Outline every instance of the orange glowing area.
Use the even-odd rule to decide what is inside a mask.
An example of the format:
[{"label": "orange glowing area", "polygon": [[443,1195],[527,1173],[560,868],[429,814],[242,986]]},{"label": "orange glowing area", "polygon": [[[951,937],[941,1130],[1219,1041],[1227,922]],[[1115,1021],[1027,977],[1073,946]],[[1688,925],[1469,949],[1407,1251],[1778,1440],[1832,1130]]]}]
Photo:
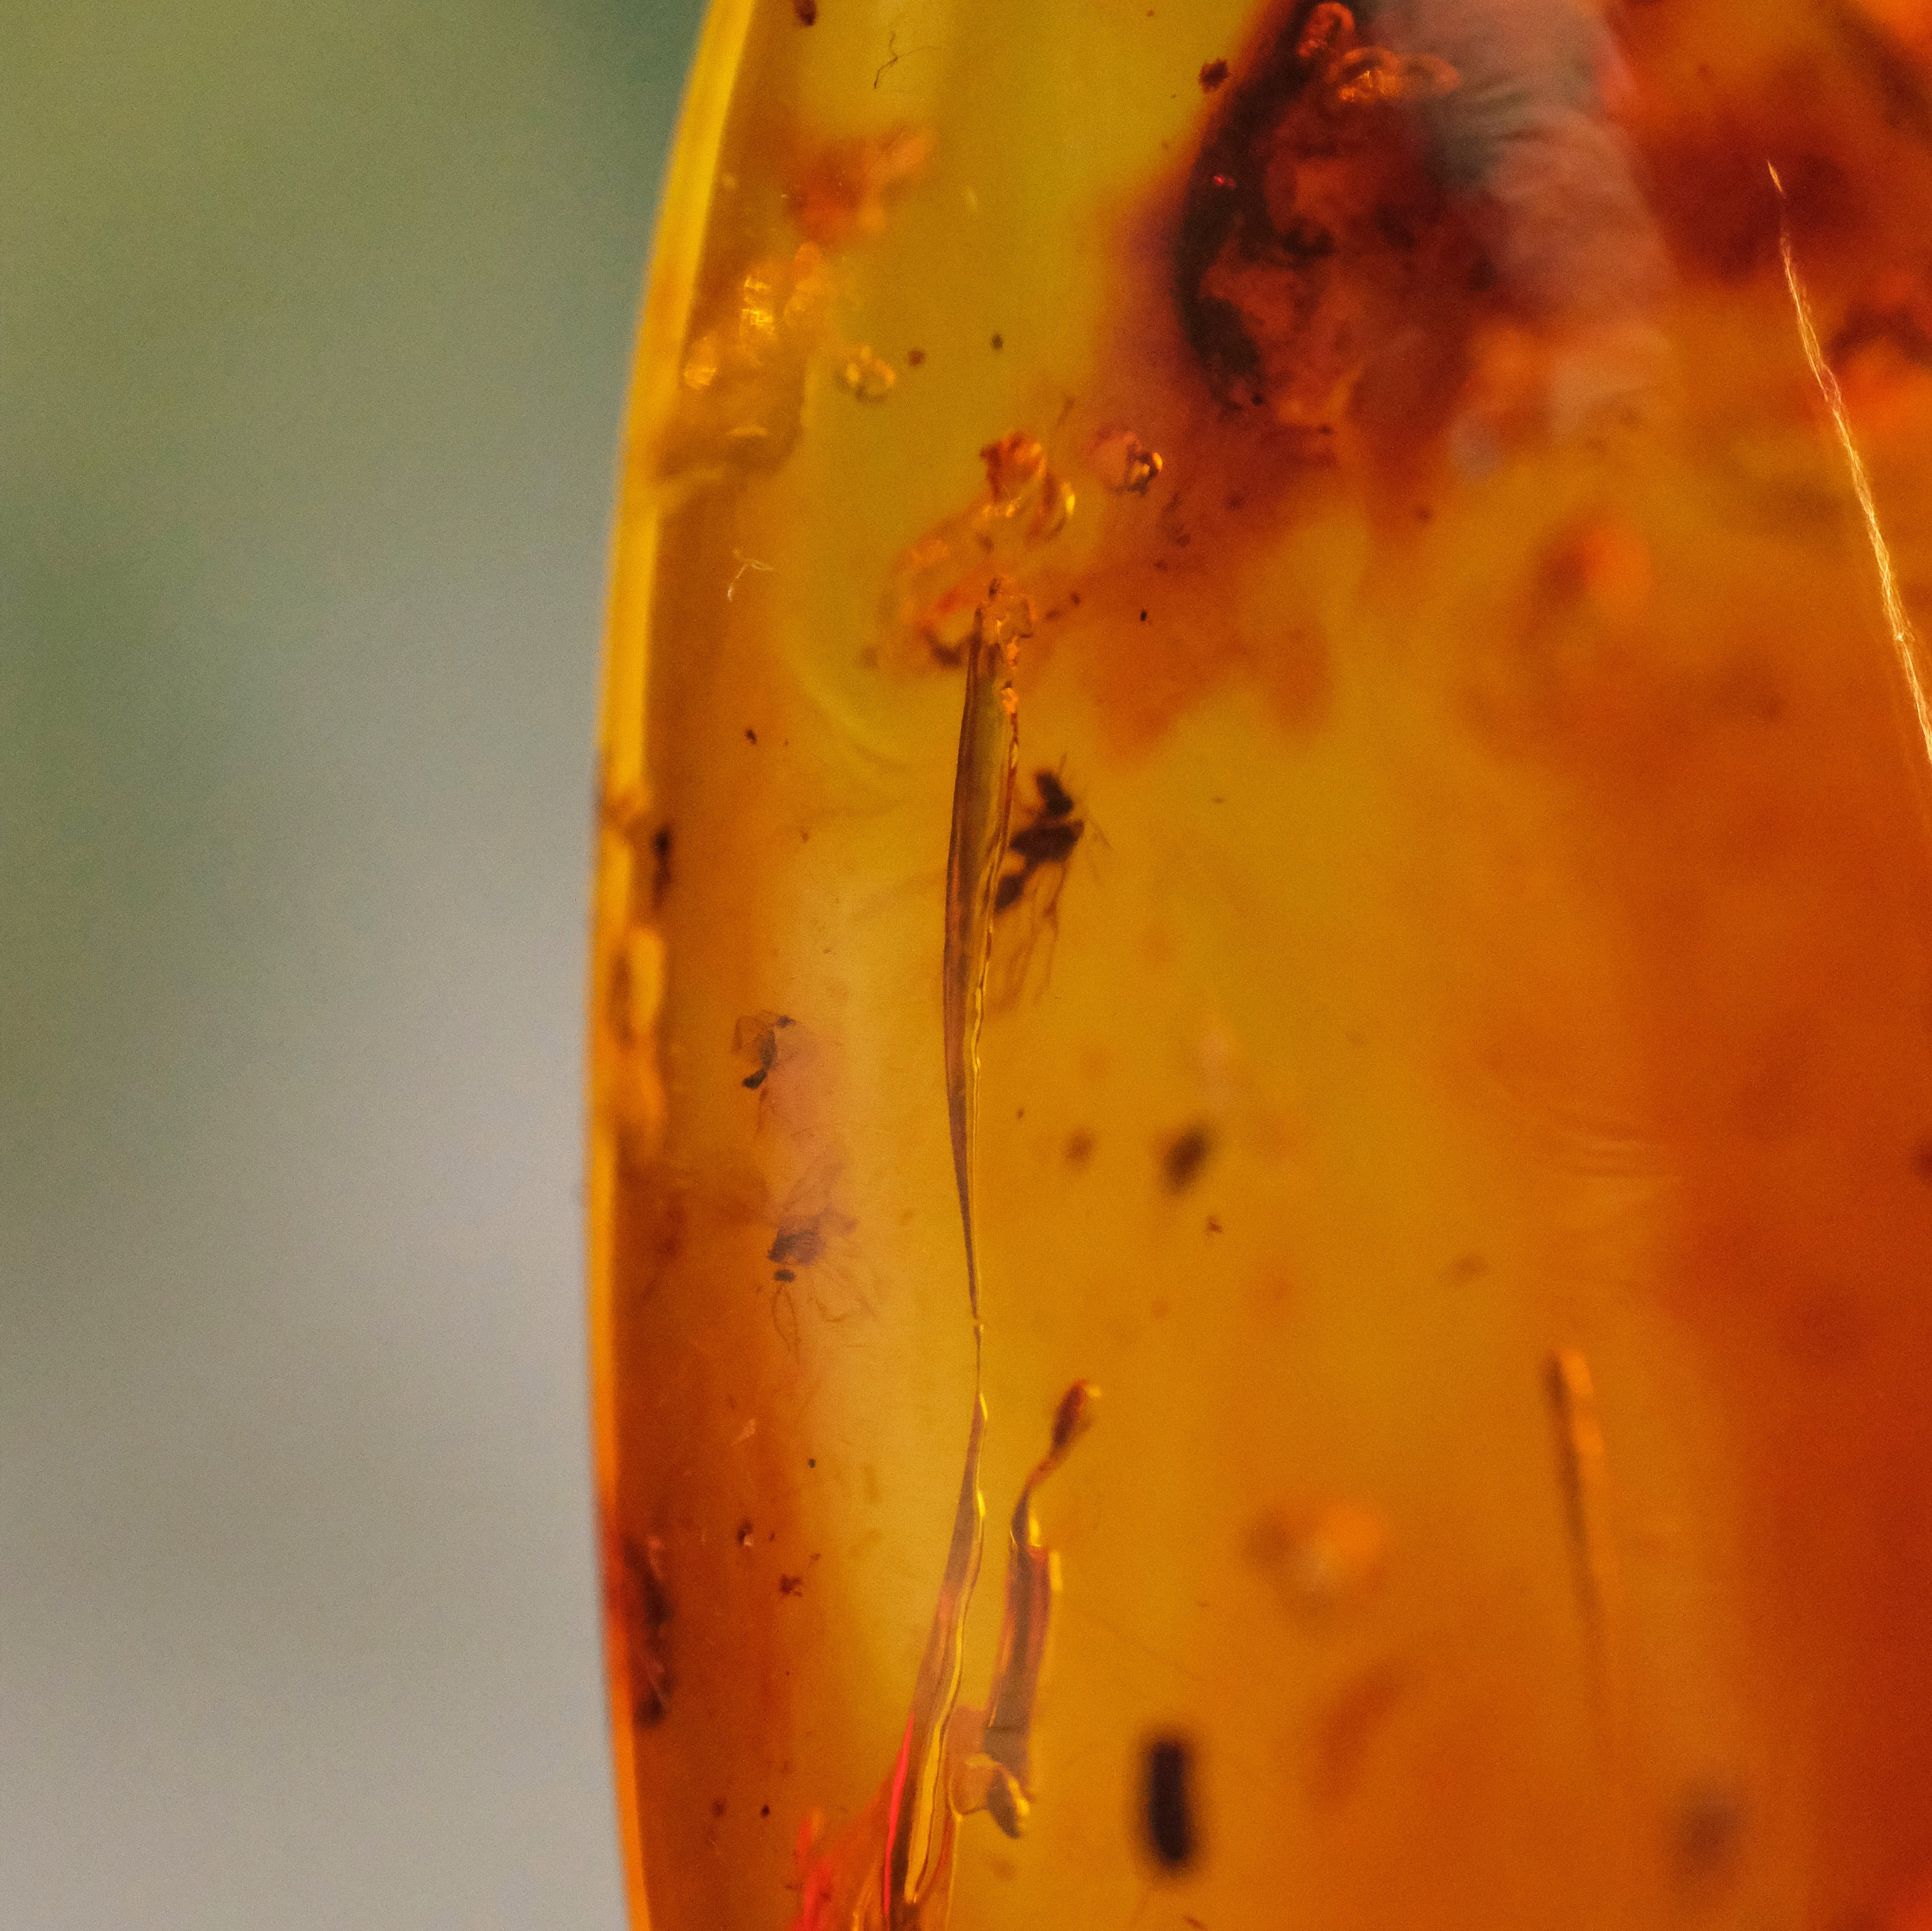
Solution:
[{"label": "orange glowing area", "polygon": [[596,1399],[620,1807],[637,1924],[658,1931],[1929,1931],[1932,1911],[1932,12],[1893,0],[1401,0],[1137,6],[718,0],[692,79],[662,223],[626,442],[604,723],[592,1029],[591,1249]]}]

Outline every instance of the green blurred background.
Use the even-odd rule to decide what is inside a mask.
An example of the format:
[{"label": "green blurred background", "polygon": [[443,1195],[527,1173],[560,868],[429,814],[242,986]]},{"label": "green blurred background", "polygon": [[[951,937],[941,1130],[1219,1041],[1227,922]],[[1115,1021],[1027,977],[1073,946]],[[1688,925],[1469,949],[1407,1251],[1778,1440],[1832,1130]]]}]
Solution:
[{"label": "green blurred background", "polygon": [[698,21],[696,0],[0,0],[0,1925],[43,1928],[617,1927],[622,1918],[595,1619],[580,1275],[580,1039],[597,655],[617,430],[660,166]]}]

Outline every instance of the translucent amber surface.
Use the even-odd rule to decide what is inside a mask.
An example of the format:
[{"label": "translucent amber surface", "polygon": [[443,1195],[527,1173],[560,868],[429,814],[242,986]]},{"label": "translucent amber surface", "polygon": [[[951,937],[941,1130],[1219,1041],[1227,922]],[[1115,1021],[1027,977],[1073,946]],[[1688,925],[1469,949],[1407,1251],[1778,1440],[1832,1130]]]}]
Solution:
[{"label": "translucent amber surface", "polygon": [[719,0],[692,82],[643,332],[619,532],[600,800],[591,1204],[597,1407],[616,1756],[637,1921],[658,1931],[1925,1931],[1932,1924],[1932,711],[1916,625],[1932,574],[1932,10],[1912,0]]}]

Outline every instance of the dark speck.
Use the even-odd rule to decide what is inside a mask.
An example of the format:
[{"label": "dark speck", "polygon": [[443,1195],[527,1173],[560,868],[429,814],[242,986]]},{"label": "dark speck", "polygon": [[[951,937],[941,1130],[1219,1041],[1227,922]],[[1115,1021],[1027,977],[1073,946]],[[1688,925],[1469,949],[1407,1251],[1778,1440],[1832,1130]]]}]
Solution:
[{"label": "dark speck", "polygon": [[742,1520],[735,1533],[735,1539],[740,1549],[749,1549],[754,1538],[753,1525],[748,1518]]},{"label": "dark speck", "polygon": [[808,1468],[815,1470],[816,1465],[815,1459],[808,1459]]},{"label": "dark speck", "polygon": [[1069,1135],[1065,1147],[1065,1156],[1069,1164],[1077,1169],[1083,1167],[1091,1157],[1096,1144],[1095,1137],[1091,1132],[1082,1128]]},{"label": "dark speck", "polygon": [[767,1804],[760,1807],[760,1815],[761,1819],[769,1818],[770,1813],[770,1807]]},{"label": "dark speck", "polygon": [[778,1582],[779,1592],[782,1596],[789,1597],[798,1596],[802,1593],[804,1578],[801,1576],[781,1574]]},{"label": "dark speck", "polygon": [[1196,1180],[1213,1150],[1213,1135],[1204,1125],[1196,1125],[1186,1129],[1168,1143],[1160,1157],[1162,1181],[1169,1192],[1178,1193],[1185,1191]]},{"label": "dark speck", "polygon": [[1148,1849],[1156,1862],[1167,1872],[1179,1873],[1193,1861],[1198,1849],[1192,1810],[1191,1750],[1186,1741],[1174,1736],[1155,1738],[1147,1747],[1144,1763],[1144,1825]]},{"label": "dark speck", "polygon": [[800,25],[808,27],[815,24],[818,16],[818,0],[793,0],[794,14]]},{"label": "dark speck", "polygon": [[795,1271],[789,1268],[782,1267],[774,1270],[774,1279],[782,1282],[790,1283],[796,1279]]},{"label": "dark speck", "polygon": [[1220,88],[1228,78],[1228,64],[1225,58],[1217,58],[1204,63],[1199,70],[1198,81],[1204,92],[1211,92]]},{"label": "dark speck", "polygon": [[713,1799],[710,1806],[710,1814],[714,1819],[722,1819],[725,1814],[727,1808],[727,1800],[722,1796]]},{"label": "dark speck", "polygon": [[754,729],[747,727],[745,730],[744,735],[747,741],[754,745],[758,742]]},{"label": "dark speck", "polygon": [[1002,334],[995,332],[991,338],[991,347],[996,352],[1004,349],[1004,338]]},{"label": "dark speck", "polygon": [[1144,608],[1139,611],[1139,621],[1142,622],[1147,622],[1148,618],[1148,610]]},{"label": "dark speck", "polygon": [[907,359],[909,366],[916,367],[922,365],[926,359],[926,352],[922,348],[914,347],[908,350]]},{"label": "dark speck", "polygon": [[661,907],[671,884],[674,835],[671,826],[668,824],[659,826],[652,834],[650,842],[653,862],[652,902],[654,912]]}]

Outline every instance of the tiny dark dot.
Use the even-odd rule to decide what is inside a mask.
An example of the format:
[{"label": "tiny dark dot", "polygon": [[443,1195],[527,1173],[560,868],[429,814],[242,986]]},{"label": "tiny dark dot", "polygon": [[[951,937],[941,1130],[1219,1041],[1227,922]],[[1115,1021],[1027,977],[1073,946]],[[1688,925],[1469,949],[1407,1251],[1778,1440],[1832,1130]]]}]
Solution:
[{"label": "tiny dark dot", "polygon": [[727,1810],[727,1801],[725,1798],[720,1797],[713,1799],[710,1807],[711,1815],[714,1819],[723,1817]]},{"label": "tiny dark dot", "polygon": [[1144,1761],[1144,1820],[1148,1848],[1155,1861],[1166,1871],[1178,1873],[1194,1861],[1198,1849],[1192,1810],[1191,1748],[1184,1739],[1168,1736],[1154,1738],[1147,1747]]},{"label": "tiny dark dot", "polygon": [[1004,338],[1002,334],[995,332],[991,338],[991,346],[995,351],[1003,350],[1004,346]]},{"label": "tiny dark dot", "polygon": [[674,832],[670,824],[660,826],[652,835],[650,847],[653,858],[652,901],[654,910],[662,905],[673,881]]},{"label": "tiny dark dot", "polygon": [[788,1283],[794,1282],[796,1279],[795,1271],[789,1268],[779,1268],[774,1270],[774,1278],[777,1282]]},{"label": "tiny dark dot", "polygon": [[767,1804],[760,1807],[760,1819],[767,1818],[770,1816],[770,1807]]},{"label": "tiny dark dot", "polygon": [[755,745],[758,742],[756,733],[753,728],[748,727],[745,729],[744,735],[747,741]]},{"label": "tiny dark dot", "polygon": [[1139,611],[1139,621],[1144,622],[1148,620],[1148,610],[1144,608]]},{"label": "tiny dark dot", "polygon": [[815,1469],[816,1466],[815,1459],[808,1459],[808,1465],[809,1468]]},{"label": "tiny dark dot", "polygon": [[914,347],[908,351],[907,358],[909,366],[915,367],[921,366],[926,359],[926,352],[922,349]]}]

